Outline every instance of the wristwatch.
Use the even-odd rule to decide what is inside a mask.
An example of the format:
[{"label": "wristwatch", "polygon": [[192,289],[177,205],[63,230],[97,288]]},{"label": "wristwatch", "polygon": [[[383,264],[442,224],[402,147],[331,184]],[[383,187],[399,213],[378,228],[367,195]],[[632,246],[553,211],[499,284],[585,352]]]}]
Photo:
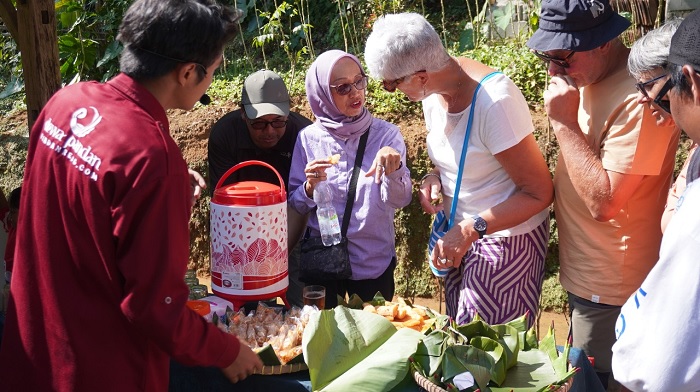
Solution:
[{"label": "wristwatch", "polygon": [[479,235],[479,239],[482,239],[486,233],[487,229],[487,223],[483,218],[478,215],[475,215],[471,217],[474,221],[474,226],[473,224],[474,230],[476,230],[477,231]]}]

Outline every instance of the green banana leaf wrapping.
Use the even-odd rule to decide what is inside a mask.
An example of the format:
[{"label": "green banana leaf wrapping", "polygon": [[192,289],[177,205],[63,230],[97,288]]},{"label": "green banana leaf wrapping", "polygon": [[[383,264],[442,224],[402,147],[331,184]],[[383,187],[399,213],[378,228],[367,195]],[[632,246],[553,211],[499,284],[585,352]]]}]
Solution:
[{"label": "green banana leaf wrapping", "polygon": [[568,344],[561,355],[557,352],[553,328],[549,329],[547,335],[538,345],[533,328],[527,326],[527,314],[506,324],[490,326],[478,318],[465,325],[448,325],[442,330],[433,330],[420,343],[412,360],[413,367],[420,374],[431,382],[448,391],[460,390],[454,385],[455,377],[466,371],[470,372],[477,384],[465,390],[472,391],[478,388],[482,391],[504,392],[508,391],[521,392],[547,391],[566,382],[575,374],[577,369],[569,369],[567,358],[569,349]]},{"label": "green banana leaf wrapping", "polygon": [[387,319],[375,314],[339,306],[331,310],[325,310],[311,317],[304,331],[302,342],[305,361],[308,365],[313,391],[390,391],[400,383],[408,374],[410,368],[409,361],[410,356],[415,353],[418,342],[425,336],[419,332],[408,328],[397,330]]}]

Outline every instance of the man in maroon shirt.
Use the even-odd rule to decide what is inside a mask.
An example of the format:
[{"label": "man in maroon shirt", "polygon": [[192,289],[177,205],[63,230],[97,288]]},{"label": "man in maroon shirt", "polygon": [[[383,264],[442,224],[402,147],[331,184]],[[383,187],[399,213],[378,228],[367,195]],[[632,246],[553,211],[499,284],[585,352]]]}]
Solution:
[{"label": "man in maroon shirt", "polygon": [[191,109],[211,83],[214,72],[221,62],[224,45],[234,36],[239,13],[208,0],[138,0],[127,10],[119,30],[118,40],[125,46],[120,59],[121,74],[106,83],[87,82],[69,86],[57,92],[46,105],[31,132],[23,185],[12,288],[0,356],[0,389],[11,391],[106,391],[167,391],[169,358],[187,365],[218,366],[231,381],[236,383],[262,366],[259,358],[233,335],[222,332],[185,306],[189,294],[184,279],[189,251],[190,182],[185,160],[170,134],[166,108]]}]

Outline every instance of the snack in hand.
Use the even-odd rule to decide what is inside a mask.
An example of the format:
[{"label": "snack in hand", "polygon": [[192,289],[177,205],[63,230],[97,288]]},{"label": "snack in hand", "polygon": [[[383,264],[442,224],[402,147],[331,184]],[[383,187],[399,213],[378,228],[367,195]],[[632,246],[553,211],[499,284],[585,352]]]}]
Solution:
[{"label": "snack in hand", "polygon": [[328,157],[329,164],[330,163],[334,165],[338,163],[340,159],[340,154],[335,154],[333,155]]}]

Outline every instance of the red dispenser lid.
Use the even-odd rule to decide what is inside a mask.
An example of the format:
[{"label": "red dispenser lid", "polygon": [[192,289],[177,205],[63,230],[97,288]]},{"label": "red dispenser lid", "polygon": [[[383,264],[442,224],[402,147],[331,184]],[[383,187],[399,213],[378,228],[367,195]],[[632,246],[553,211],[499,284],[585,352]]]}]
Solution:
[{"label": "red dispenser lid", "polygon": [[[286,193],[283,180],[278,172],[270,165],[261,161],[250,160],[238,164],[229,169],[221,178],[217,184],[213,195],[212,202],[222,205],[231,205],[254,206],[271,205],[280,203],[286,201]],[[251,165],[259,165],[264,166],[272,170],[277,176],[280,183],[279,186],[265,182],[253,181],[245,181],[228,185],[222,187],[221,185],[230,174],[239,169]]]},{"label": "red dispenser lid", "polygon": [[244,181],[219,188],[215,190],[212,201],[221,205],[233,205],[254,206],[271,205],[280,203],[286,201],[286,194],[280,186],[264,182],[254,181]]}]

